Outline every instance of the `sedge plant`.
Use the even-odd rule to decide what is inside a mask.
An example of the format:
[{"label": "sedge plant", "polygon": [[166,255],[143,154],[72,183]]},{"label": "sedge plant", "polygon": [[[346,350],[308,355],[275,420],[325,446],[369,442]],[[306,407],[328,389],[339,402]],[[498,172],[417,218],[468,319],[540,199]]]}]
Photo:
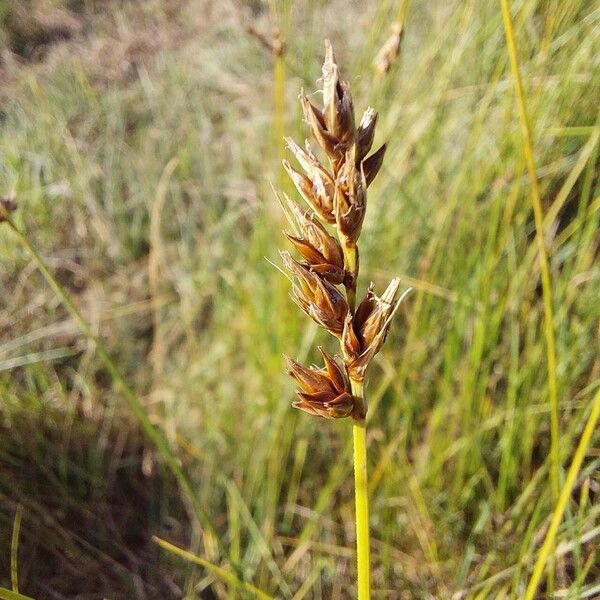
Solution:
[{"label": "sedge plant", "polygon": [[358,600],[370,599],[370,561],[366,425],[367,403],[364,384],[367,367],[383,345],[393,317],[403,297],[399,295],[400,279],[393,279],[381,297],[376,295],[372,284],[360,302],[356,304],[359,263],[358,243],[367,205],[367,189],[381,168],[386,148],[385,143],[371,154],[378,113],[368,107],[357,125],[348,83],[341,79],[330,42],[326,42],[325,58],[322,71],[323,91],[323,109],[316,108],[304,93],[300,96],[305,120],[326,159],[327,167],[307,143],[303,149],[291,139],[285,140],[301,170],[284,161],[284,167],[309,208],[302,208],[285,194],[276,192],[278,200],[287,216],[294,232],[283,232],[300,256],[298,261],[289,252],[281,252],[283,263],[291,275],[293,301],[320,326],[336,337],[340,345],[340,354],[332,356],[319,346],[324,366],[305,366],[286,356],[287,370],[300,386],[293,406],[312,415],[329,419],[351,418],[353,428],[358,589]]}]

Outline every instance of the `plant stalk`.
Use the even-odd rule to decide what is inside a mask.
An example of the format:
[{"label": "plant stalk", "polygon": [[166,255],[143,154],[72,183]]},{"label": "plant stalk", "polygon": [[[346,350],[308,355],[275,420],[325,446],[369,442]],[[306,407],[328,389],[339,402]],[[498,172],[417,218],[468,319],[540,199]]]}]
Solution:
[{"label": "plant stalk", "polygon": [[567,472],[564,483],[550,521],[546,536],[538,554],[535,565],[524,595],[524,600],[533,600],[535,596],[547,559],[553,557],[557,532],[568,504],[588,448],[593,439],[593,435],[600,416],[600,391],[597,391],[592,401],[591,411],[586,422],[578,444],[575,450],[571,464]]},{"label": "plant stalk", "polygon": [[533,146],[530,120],[528,115],[517,55],[516,45],[508,0],[501,0],[507,45],[516,92],[517,101],[524,145],[524,153],[531,186],[531,199],[536,229],[536,242],[538,246],[538,256],[540,267],[544,314],[544,331],[546,343],[550,417],[550,480],[553,499],[558,498],[560,486],[559,420],[556,367],[556,350],[553,321],[552,294],[549,263],[544,238],[543,211],[541,202],[536,169],[533,154]]},{"label": "plant stalk", "polygon": [[[367,460],[366,431],[366,421],[364,416],[360,418],[354,418],[353,425],[355,496],[356,535],[358,590],[358,600],[370,600],[370,547],[369,524],[368,491]],[[351,380],[353,395],[358,399],[364,410],[364,393],[362,381]]]},{"label": "plant stalk", "polygon": [[[350,378],[351,390],[355,400],[355,405],[353,415],[353,438],[355,493],[355,517],[357,561],[357,580],[358,600],[370,600],[370,547],[369,524],[367,460],[366,429],[366,404],[364,394],[364,381]],[[355,241],[339,234],[344,256],[344,265],[347,275],[344,284],[346,291],[346,297],[350,312],[354,315],[356,300],[356,292],[359,263],[357,246]]]},{"label": "plant stalk", "polygon": [[347,302],[351,313],[354,313],[356,301],[356,292],[359,263],[359,259],[358,248],[355,241],[340,236],[340,241],[342,245],[344,256],[344,267],[346,271],[346,280],[344,284],[346,291]]},{"label": "plant stalk", "polygon": [[[510,11],[509,0],[500,0],[507,46],[514,82],[524,147],[524,154],[531,186],[531,199],[534,216],[542,288],[544,323],[543,327],[546,344],[546,351],[550,416],[550,485],[553,502],[559,499],[561,467],[560,458],[560,441],[556,346],[554,328],[554,313],[552,303],[552,290],[549,261],[545,245],[544,228],[544,218],[538,183],[536,167],[533,154],[532,131],[520,71],[513,25]],[[548,571],[547,588],[549,598],[553,595],[555,563],[552,555]]]}]

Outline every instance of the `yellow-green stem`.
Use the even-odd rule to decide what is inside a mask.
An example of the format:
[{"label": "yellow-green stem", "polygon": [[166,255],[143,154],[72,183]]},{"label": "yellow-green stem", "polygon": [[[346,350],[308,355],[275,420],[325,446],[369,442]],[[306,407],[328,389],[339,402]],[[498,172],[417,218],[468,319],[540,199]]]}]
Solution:
[{"label": "yellow-green stem", "polygon": [[[550,272],[544,237],[544,221],[533,151],[531,127],[520,73],[515,38],[509,4],[509,0],[500,0],[501,4],[507,47],[513,75],[522,134],[525,159],[531,186],[531,199],[534,215],[542,289],[544,316],[544,331],[546,346],[550,415],[550,484],[553,501],[557,501],[560,489],[559,417],[556,366],[557,362],[554,330]],[[548,595],[552,598],[554,586],[554,559],[552,559],[548,571]]]},{"label": "yellow-green stem", "polygon": [[524,153],[531,186],[531,198],[536,229],[536,237],[541,277],[544,312],[544,331],[546,340],[548,381],[549,393],[551,446],[550,450],[551,464],[551,486],[553,498],[557,499],[559,492],[559,474],[560,466],[559,443],[559,428],[556,371],[556,354],[553,324],[553,314],[551,294],[551,284],[547,253],[545,246],[544,235],[543,214],[533,153],[531,129],[520,73],[511,16],[508,0],[500,0],[501,2],[508,50],[513,74],[522,132]]},{"label": "yellow-green stem", "polygon": [[409,0],[400,0],[400,1],[397,13],[396,20],[403,25],[405,18],[409,2]]},{"label": "yellow-green stem", "polygon": [[22,505],[18,504],[16,512],[13,527],[11,545],[11,583],[13,592],[17,593],[19,592],[18,585],[18,554],[19,536],[21,524],[23,509]]},{"label": "yellow-green stem", "polygon": [[[367,458],[366,435],[366,422],[364,417],[353,420],[354,471],[355,481],[356,544],[357,552],[357,574],[358,600],[370,600],[370,547],[369,524],[368,493]],[[363,382],[351,381],[353,395],[364,405],[364,397]]]},{"label": "yellow-green stem", "polygon": [[543,544],[538,555],[533,572],[524,596],[524,600],[533,600],[547,560],[553,549],[557,532],[568,503],[588,447],[600,416],[600,391],[597,391],[592,401],[591,411],[574,454],[573,459],[568,471],[558,500]]}]

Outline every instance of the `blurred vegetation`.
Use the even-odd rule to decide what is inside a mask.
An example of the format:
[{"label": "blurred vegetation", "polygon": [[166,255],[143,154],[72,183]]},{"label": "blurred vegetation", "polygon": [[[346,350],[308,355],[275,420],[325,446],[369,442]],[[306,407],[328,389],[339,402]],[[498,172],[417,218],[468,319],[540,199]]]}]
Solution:
[{"label": "blurred vegetation", "polygon": [[[370,455],[375,598],[520,598],[553,509],[549,483],[549,407],[541,290],[528,181],[499,2],[414,0],[408,4],[400,57],[385,77],[377,76],[372,63],[403,3],[306,0],[295,3],[184,1],[7,1],[0,3],[1,43],[0,190],[19,199],[16,221],[103,340],[155,425],[166,434],[231,559],[240,564],[245,578],[277,598],[352,598],[354,593],[353,487],[349,423],[318,421],[290,409],[293,385],[282,373],[283,351],[305,361],[315,342],[331,344],[290,302],[286,279],[264,259],[276,261],[282,221],[268,183],[281,180],[279,126],[300,140],[307,135],[296,98],[300,88],[316,90],[324,37],[331,38],[359,110],[371,104],[380,112],[379,135],[390,143],[383,171],[372,188],[361,250],[362,289],[372,279],[379,290],[397,273],[414,288],[370,376]],[[168,554],[151,542],[156,534],[232,570],[143,433],[93,346],[79,331],[7,226],[0,229],[0,586],[10,587],[11,532],[18,505],[23,507],[18,558],[20,591],[38,598],[239,598],[244,593],[229,589],[207,571]],[[522,71],[531,116],[550,263],[558,363],[561,464],[568,466],[599,382],[599,99],[600,13],[586,0],[513,0],[512,7]],[[554,598],[592,598],[600,595],[600,450],[596,431],[559,533]],[[249,23],[268,36],[275,25],[285,38],[285,116],[273,96],[273,58],[243,27]]]}]

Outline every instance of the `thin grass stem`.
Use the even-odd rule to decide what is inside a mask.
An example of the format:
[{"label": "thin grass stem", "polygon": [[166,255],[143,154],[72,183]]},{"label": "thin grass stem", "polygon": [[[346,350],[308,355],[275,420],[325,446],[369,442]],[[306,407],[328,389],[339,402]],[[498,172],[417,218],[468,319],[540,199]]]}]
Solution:
[{"label": "thin grass stem", "polygon": [[531,198],[535,222],[542,287],[544,315],[544,332],[546,344],[550,415],[550,452],[551,464],[550,475],[552,494],[555,501],[559,494],[560,457],[559,452],[559,429],[557,383],[556,370],[556,351],[553,321],[552,294],[550,274],[547,254],[544,239],[544,220],[533,152],[531,128],[520,72],[513,27],[508,0],[500,0],[502,9],[507,45],[515,86],[518,107],[524,146],[524,153],[531,186]]},{"label": "thin grass stem", "polygon": [[153,541],[162,548],[183,559],[201,566],[219,578],[230,586],[253,593],[255,597],[261,600],[273,600],[272,597],[250,583],[242,581],[232,573],[223,568],[216,565],[207,560],[192,553],[182,549],[158,537],[153,536]]},{"label": "thin grass stem", "polygon": [[[358,600],[370,600],[370,547],[368,493],[367,458],[366,432],[365,419],[353,421],[354,468],[355,488],[356,539],[357,557],[358,593]],[[352,387],[356,396],[362,395],[362,384],[358,382],[353,382]]]},{"label": "thin grass stem", "polygon": [[10,559],[11,571],[11,585],[12,589],[15,593],[19,593],[18,584],[18,553],[19,537],[22,518],[23,509],[22,505],[19,504],[17,508],[13,524],[11,543],[11,555]]},{"label": "thin grass stem", "polygon": [[[284,143],[285,133],[285,115],[286,111],[285,94],[286,71],[285,66],[285,41],[281,30],[285,28],[285,20],[286,6],[283,2],[280,8],[284,13],[280,17],[274,3],[271,6],[271,16],[274,26],[271,44],[273,63],[273,144],[279,166],[281,166],[281,162],[285,157],[285,147]],[[285,178],[283,169],[278,168],[278,187],[283,187]]]},{"label": "thin grass stem", "polygon": [[[285,158],[285,149],[283,141],[285,137],[285,65],[283,49],[274,56],[273,74],[274,78],[274,129],[275,143],[277,150],[277,155],[279,160]],[[280,168],[281,177],[283,173]]]},{"label": "thin grass stem", "polygon": [[[542,287],[544,318],[544,332],[546,346],[550,415],[550,482],[553,501],[558,500],[560,481],[559,426],[556,363],[556,351],[553,320],[552,291],[549,267],[544,238],[544,221],[533,151],[531,128],[520,72],[513,26],[508,0],[500,0],[501,4],[508,52],[514,80],[524,147],[524,153],[531,186],[531,199],[533,207]],[[552,562],[548,574],[548,593],[552,597],[554,584],[554,562]]]},{"label": "thin grass stem", "polygon": [[567,473],[564,484],[560,492],[544,542],[540,550],[530,579],[525,593],[524,600],[533,600],[542,575],[546,561],[553,547],[558,529],[566,508],[588,447],[600,415],[600,391],[598,391],[593,399],[591,411],[574,454],[573,459]]},{"label": "thin grass stem", "polygon": [[[351,389],[356,403],[353,421],[353,444],[355,495],[355,518],[357,561],[357,578],[358,600],[370,600],[370,547],[368,493],[367,455],[366,434],[366,403],[364,397],[364,382],[351,379]],[[352,274],[349,284],[346,284],[346,294],[349,310],[354,313],[356,301],[356,292],[358,269],[358,249],[355,243],[351,243],[340,234],[344,256],[344,260],[346,271]]]}]

